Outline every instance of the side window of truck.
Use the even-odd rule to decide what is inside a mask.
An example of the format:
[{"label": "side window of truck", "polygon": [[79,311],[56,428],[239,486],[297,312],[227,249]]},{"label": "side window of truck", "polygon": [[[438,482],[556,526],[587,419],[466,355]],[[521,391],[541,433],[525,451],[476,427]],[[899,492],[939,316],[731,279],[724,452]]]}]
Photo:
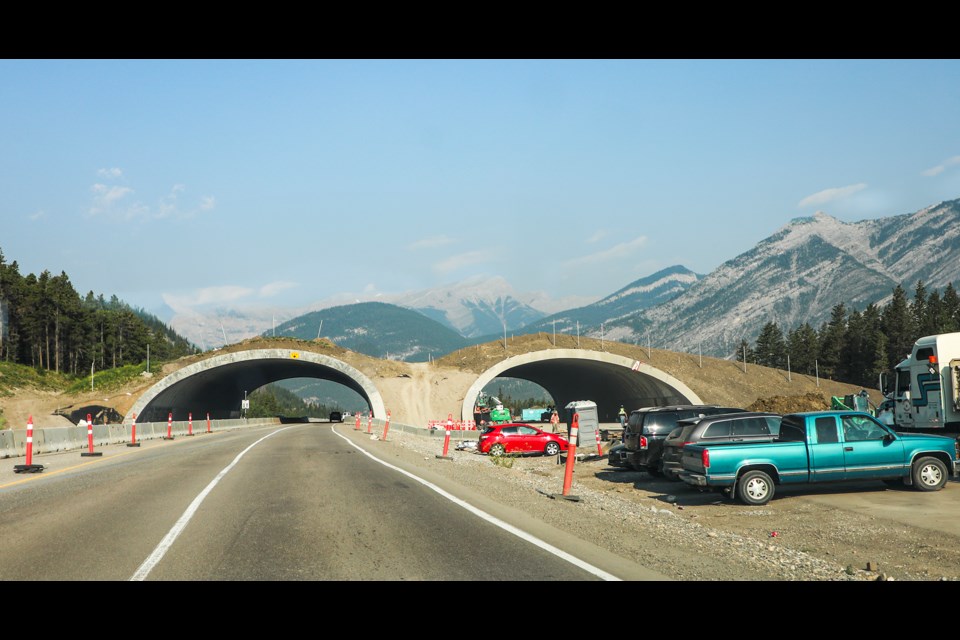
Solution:
[{"label": "side window of truck", "polygon": [[834,443],[839,442],[838,432],[837,428],[836,421],[833,417],[820,417],[815,420],[815,426],[818,443]]},{"label": "side window of truck", "polygon": [[841,419],[844,435],[844,440],[849,442],[854,441],[880,440],[886,435],[886,431],[868,419],[855,416],[843,416]]},{"label": "side window of truck", "polygon": [[797,441],[802,442],[806,441],[804,428],[802,424],[796,424],[792,422],[782,421],[777,439],[779,441]]}]

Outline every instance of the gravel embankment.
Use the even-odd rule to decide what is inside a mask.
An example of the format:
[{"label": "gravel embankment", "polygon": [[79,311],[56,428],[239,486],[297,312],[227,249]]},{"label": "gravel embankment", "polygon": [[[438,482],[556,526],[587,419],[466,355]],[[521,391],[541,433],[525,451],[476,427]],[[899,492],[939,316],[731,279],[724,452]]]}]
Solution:
[{"label": "gravel embankment", "polygon": [[[508,459],[498,465],[491,457],[455,448],[457,440],[452,440],[447,454],[452,460],[439,459],[444,439],[397,432],[382,444],[395,447],[392,453],[505,505],[525,510],[531,517],[567,531],[675,580],[738,580],[857,581],[894,579],[887,575],[823,559],[824,550],[817,556],[792,546],[774,532],[753,529],[747,536],[733,531],[731,518],[740,519],[745,527],[769,514],[769,510],[718,504],[717,496],[702,494],[700,505],[680,506],[674,496],[637,489],[632,478],[637,472],[616,470],[603,459],[578,461],[570,494],[580,497],[579,503],[549,498],[562,492],[565,465],[557,464],[556,459],[540,456]],[[829,545],[832,537],[828,530],[805,534],[818,538],[820,546]],[[722,528],[703,523],[719,511],[725,514]],[[883,524],[874,523],[876,538],[884,538]],[[862,522],[857,523],[858,536],[868,535]],[[810,526],[810,513],[796,515]],[[678,493],[691,490],[684,485],[674,485]],[[827,526],[838,526],[835,513]],[[789,520],[779,513],[779,520],[783,525]]]}]

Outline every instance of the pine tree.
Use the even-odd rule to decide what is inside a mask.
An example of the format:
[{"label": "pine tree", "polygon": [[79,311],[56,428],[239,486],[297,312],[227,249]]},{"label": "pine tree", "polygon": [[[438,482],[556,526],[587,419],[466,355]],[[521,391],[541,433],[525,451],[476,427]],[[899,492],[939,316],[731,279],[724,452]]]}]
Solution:
[{"label": "pine tree", "polygon": [[846,306],[841,302],[833,307],[830,321],[823,327],[819,337],[819,369],[824,377],[835,379],[841,374],[841,350],[846,339]]},{"label": "pine tree", "polygon": [[783,334],[776,322],[770,321],[765,324],[755,342],[755,350],[756,360],[758,364],[769,367],[786,369],[786,347]]},{"label": "pine tree", "polygon": [[887,358],[888,368],[891,369],[909,354],[916,339],[916,333],[906,298],[906,293],[902,286],[898,285],[894,288],[891,301],[887,305],[882,315],[882,325],[883,331],[887,338]]},{"label": "pine tree", "polygon": [[815,374],[818,355],[818,342],[817,333],[809,323],[804,323],[795,329],[789,332],[787,341],[790,358],[791,371],[811,375]]},{"label": "pine tree", "polygon": [[928,309],[927,304],[927,292],[922,280],[918,280],[915,288],[914,299],[909,307],[912,325],[914,328],[914,340],[922,335],[929,335],[922,332],[926,330],[928,324],[927,313]]},{"label": "pine tree", "polygon": [[735,354],[735,358],[737,362],[756,362],[754,352],[748,341],[742,338]]},{"label": "pine tree", "polygon": [[957,292],[952,283],[949,283],[945,289],[942,297],[944,321],[943,328],[944,332],[953,332],[960,331],[960,297]]}]

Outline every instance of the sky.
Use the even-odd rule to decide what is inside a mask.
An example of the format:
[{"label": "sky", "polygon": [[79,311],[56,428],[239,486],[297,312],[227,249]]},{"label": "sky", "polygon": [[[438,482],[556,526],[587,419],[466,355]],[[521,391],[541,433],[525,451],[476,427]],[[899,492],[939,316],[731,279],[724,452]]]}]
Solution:
[{"label": "sky", "polygon": [[794,219],[821,211],[847,222],[904,214],[960,196],[960,59],[1,59],[0,72],[0,251],[24,273],[66,272],[78,293],[112,296],[159,315],[215,307],[303,307],[334,296],[372,297],[444,286],[476,277],[503,276],[517,291],[597,298],[677,263],[704,275],[749,249]]}]

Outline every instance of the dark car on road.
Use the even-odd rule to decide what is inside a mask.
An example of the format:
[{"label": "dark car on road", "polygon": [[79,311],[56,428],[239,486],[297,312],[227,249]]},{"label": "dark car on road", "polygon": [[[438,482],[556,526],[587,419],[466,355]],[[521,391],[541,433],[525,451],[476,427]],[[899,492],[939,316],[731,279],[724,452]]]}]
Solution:
[{"label": "dark car on road", "polygon": [[662,474],[669,480],[679,481],[679,473],[682,469],[683,447],[687,444],[710,444],[724,442],[772,441],[779,433],[780,422],[782,417],[780,414],[764,412],[742,412],[744,413],[723,414],[706,417],[681,420],[678,427],[671,432],[664,441],[661,459]]},{"label": "dark car on road", "polygon": [[334,411],[329,414],[329,422],[343,422],[343,416],[340,411]]},{"label": "dark car on road", "polygon": [[727,407],[716,405],[670,405],[666,406],[640,408],[631,412],[624,430],[623,442],[627,451],[628,466],[635,471],[645,471],[655,476],[662,475],[661,457],[664,441],[670,432],[676,428],[681,420],[712,415],[744,412],[742,408]]}]

